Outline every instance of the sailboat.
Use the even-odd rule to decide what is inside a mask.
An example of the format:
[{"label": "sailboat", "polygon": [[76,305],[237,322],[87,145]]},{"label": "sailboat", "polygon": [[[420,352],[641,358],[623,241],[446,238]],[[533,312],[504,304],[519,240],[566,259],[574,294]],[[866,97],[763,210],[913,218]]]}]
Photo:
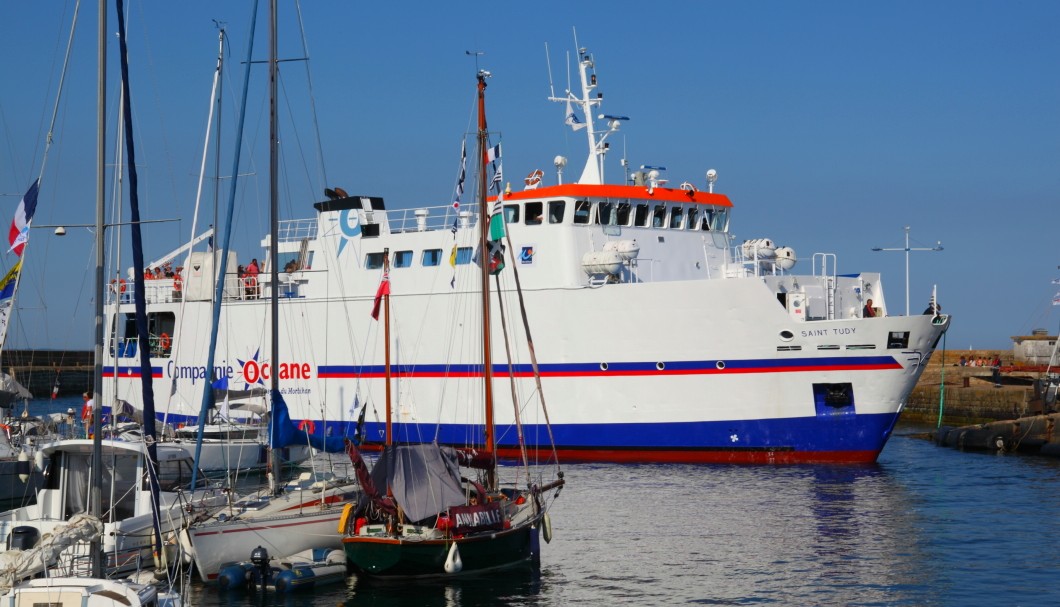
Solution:
[{"label": "sailboat", "polygon": [[[345,448],[344,439],[300,432],[292,422],[278,384],[280,374],[272,373],[270,394],[271,406],[269,426],[270,444],[270,485],[228,505],[217,513],[188,527],[180,536],[181,545],[204,581],[215,582],[221,569],[228,564],[249,559],[256,550],[283,557],[316,548],[341,548],[340,539],[335,531],[344,504],[359,497],[359,484],[354,480],[337,478],[330,473],[307,472],[283,486],[276,486],[282,473],[280,449],[300,442],[326,452],[340,452]],[[276,97],[276,36],[275,3],[270,11],[270,96],[272,100],[270,153],[271,243],[277,243],[278,209],[278,177]],[[271,360],[279,361],[279,283],[277,273],[278,246],[270,246],[268,296],[271,309]],[[249,80],[256,16],[256,10],[250,33],[243,82]],[[239,157],[237,152],[233,174],[237,174]],[[243,131],[241,115],[239,132]]]},{"label": "sailboat", "polygon": [[[163,542],[171,539],[174,531],[186,525],[186,519],[222,505],[224,498],[219,488],[196,482],[189,453],[178,447],[158,444],[154,425],[152,382],[141,382],[146,412],[141,443],[102,438],[101,406],[93,410],[92,439],[59,440],[40,449],[40,463],[47,466],[44,487],[38,492],[36,504],[0,513],[0,543],[29,532],[35,539],[27,546],[48,535],[72,517],[85,512],[104,522],[102,533],[94,535],[91,542],[80,542],[68,548],[54,568],[60,575],[102,577],[164,564]],[[122,2],[117,2],[123,78],[123,102],[125,134],[128,156],[133,254],[137,268],[143,268],[131,117],[127,54]],[[97,192],[96,225],[96,345],[94,378],[96,404],[101,402],[103,331],[103,189]],[[100,74],[99,156],[100,185],[104,169],[102,162],[104,129],[103,70]],[[146,336],[145,303],[141,292],[137,296],[139,335]],[[105,49],[106,3],[100,2],[100,46]],[[141,368],[151,368],[148,354],[141,354]],[[101,50],[101,64],[106,51]]]},{"label": "sailboat", "polygon": [[[484,423],[482,429],[483,442],[466,451],[434,442],[399,444],[394,439],[390,393],[389,330],[390,311],[389,252],[384,251],[384,277],[376,299],[382,298],[385,314],[387,402],[386,443],[370,474],[355,445],[347,447],[366,495],[359,504],[346,506],[340,526],[343,546],[350,564],[360,572],[378,578],[439,577],[482,572],[532,563],[539,555],[539,535],[543,527],[546,541],[551,540],[551,523],[546,509],[565,484],[561,470],[552,482],[532,482],[525,446],[520,439],[526,487],[500,486],[493,414],[493,363],[490,320],[491,304],[489,278],[503,267],[503,255],[495,245],[500,240],[502,229],[492,228],[487,213],[487,164],[498,155],[489,152],[485,113],[486,71],[477,74],[478,109],[479,185],[479,262],[481,282]],[[517,427],[520,431],[519,404],[513,402]],[[498,208],[495,219],[504,222]]]}]

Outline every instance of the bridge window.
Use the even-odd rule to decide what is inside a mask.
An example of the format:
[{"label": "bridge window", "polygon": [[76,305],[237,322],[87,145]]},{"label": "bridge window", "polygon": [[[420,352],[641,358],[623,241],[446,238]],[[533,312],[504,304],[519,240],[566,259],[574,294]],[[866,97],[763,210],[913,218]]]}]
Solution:
[{"label": "bridge window", "polygon": [[727,228],[728,214],[727,210],[721,209],[715,211],[713,215],[712,228],[716,231],[725,231]]},{"label": "bridge window", "polygon": [[703,214],[703,219],[701,227],[702,231],[707,231],[711,230],[714,214],[713,210],[705,210]]},{"label": "bridge window", "polygon": [[617,204],[616,214],[617,216],[617,225],[624,226],[628,226],[630,221],[631,208],[631,204],[627,202],[622,202]]},{"label": "bridge window", "polygon": [[506,224],[519,223],[520,220],[519,205],[504,205],[504,218]]},{"label": "bridge window", "polygon": [[601,202],[597,204],[595,223],[603,225],[613,225],[616,217],[612,203],[608,202]]},{"label": "bridge window", "polygon": [[473,252],[473,247],[458,247],[455,253],[455,261],[456,265],[465,265],[471,263]]},{"label": "bridge window", "polygon": [[688,209],[688,216],[686,226],[687,230],[694,230],[698,229],[697,223],[699,216],[698,209],[694,208]]},{"label": "bridge window", "polygon": [[526,216],[525,223],[528,225],[538,225],[542,223],[543,207],[543,202],[527,202],[525,206]]},{"label": "bridge window", "polygon": [[436,266],[440,265],[441,257],[442,253],[441,249],[430,249],[423,251],[422,257],[422,265],[426,267]]},{"label": "bridge window", "polygon": [[565,201],[549,201],[549,224],[555,224],[562,223],[564,218],[565,208]]},{"label": "bridge window", "polygon": [[396,251],[393,255],[393,264],[395,268],[404,268],[412,266],[413,253],[410,249],[405,251]]},{"label": "bridge window", "polygon": [[634,224],[638,227],[647,227],[648,225],[649,213],[648,204],[637,204],[634,213]]},{"label": "bridge window", "polygon": [[579,200],[575,202],[574,211],[574,224],[586,224],[590,223],[591,212],[591,203],[586,200]]},{"label": "bridge window", "polygon": [[682,207],[678,206],[674,206],[671,211],[669,226],[672,229],[681,229],[684,215],[684,211]]},{"label": "bridge window", "polygon": [[661,228],[665,226],[666,206],[661,204],[656,206],[653,212],[652,227],[657,228]]}]

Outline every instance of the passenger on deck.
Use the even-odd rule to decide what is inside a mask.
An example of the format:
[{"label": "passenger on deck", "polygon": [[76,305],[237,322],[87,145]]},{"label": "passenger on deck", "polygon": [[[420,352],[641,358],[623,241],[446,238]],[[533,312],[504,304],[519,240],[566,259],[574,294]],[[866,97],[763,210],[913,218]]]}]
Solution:
[{"label": "passenger on deck", "polygon": [[149,267],[144,269],[144,279],[147,280],[151,280],[155,279],[155,277],[151,269]]},{"label": "passenger on deck", "polygon": [[869,318],[876,317],[876,312],[873,306],[873,299],[868,299],[865,304],[863,311],[863,318]]},{"label": "passenger on deck", "polygon": [[928,306],[922,314],[927,315],[938,316],[942,309],[941,305],[934,301],[931,301]]},{"label": "passenger on deck", "polygon": [[246,268],[246,277],[244,281],[246,288],[247,299],[256,299],[258,296],[258,276],[260,272],[258,261],[255,257]]}]

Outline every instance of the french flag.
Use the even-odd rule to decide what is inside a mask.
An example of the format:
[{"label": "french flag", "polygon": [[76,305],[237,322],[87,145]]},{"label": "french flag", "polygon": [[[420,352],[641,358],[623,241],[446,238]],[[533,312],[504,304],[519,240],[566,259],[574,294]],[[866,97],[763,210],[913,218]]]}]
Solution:
[{"label": "french flag", "polygon": [[39,179],[36,179],[24,196],[16,210],[9,232],[9,241],[12,249],[20,257],[28,237],[28,231],[37,203]]}]

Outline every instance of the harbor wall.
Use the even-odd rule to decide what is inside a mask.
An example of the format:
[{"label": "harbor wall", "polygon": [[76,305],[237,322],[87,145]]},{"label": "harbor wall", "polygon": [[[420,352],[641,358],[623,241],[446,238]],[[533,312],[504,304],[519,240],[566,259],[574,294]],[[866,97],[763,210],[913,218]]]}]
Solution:
[{"label": "harbor wall", "polygon": [[78,395],[92,389],[93,351],[65,350],[5,350],[0,355],[0,366],[6,372],[13,376],[37,398],[44,398],[49,396],[57,384],[59,389],[58,396]]},{"label": "harbor wall", "polygon": [[[1014,363],[1012,350],[978,350],[940,351],[935,352],[910,397],[902,416],[903,421],[938,424],[941,398],[942,425],[968,425],[997,420],[1012,419],[1041,413],[1041,405],[1036,401],[1032,382],[1041,373],[1024,371]],[[993,380],[993,370],[989,365],[981,367],[959,366],[960,356],[991,361],[996,355],[1002,359],[1001,387],[996,387]],[[945,388],[940,397],[940,387],[944,381]]]}]

